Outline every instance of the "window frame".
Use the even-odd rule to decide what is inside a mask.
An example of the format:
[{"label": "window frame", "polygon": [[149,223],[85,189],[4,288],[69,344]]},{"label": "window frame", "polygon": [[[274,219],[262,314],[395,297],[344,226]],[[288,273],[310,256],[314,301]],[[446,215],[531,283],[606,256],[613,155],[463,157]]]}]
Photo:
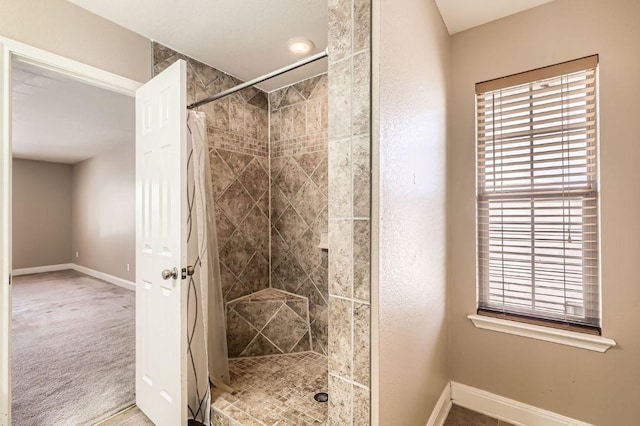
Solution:
[{"label": "window frame", "polygon": [[[600,214],[600,163],[599,148],[600,144],[599,125],[599,87],[598,76],[599,58],[597,54],[587,57],[561,63],[476,84],[475,113],[476,118],[475,135],[476,209],[476,313],[482,316],[560,329],[567,331],[601,335],[602,315],[601,254],[600,245],[601,239]],[[520,85],[533,83],[549,78],[564,76],[573,72],[584,71],[594,68],[595,80],[595,118],[593,119],[595,128],[595,165],[591,165],[587,162],[585,176],[590,172],[594,173],[595,179],[590,188],[585,188],[582,193],[569,197],[581,201],[582,208],[581,217],[586,219],[586,226],[596,226],[595,252],[597,256],[595,267],[597,274],[594,282],[598,292],[594,294],[587,291],[584,278],[581,283],[583,299],[584,321],[573,321],[565,319],[549,318],[549,314],[537,317],[535,309],[524,311],[506,308],[504,304],[500,307],[491,307],[485,294],[489,289],[492,281],[488,278],[489,264],[489,251],[482,252],[481,233],[485,232],[489,240],[489,220],[482,222],[480,212],[483,201],[489,209],[488,201],[493,197],[481,192],[481,181],[479,147],[479,135],[481,127],[478,103],[478,97],[494,90],[514,88]],[[522,200],[531,200],[530,216],[534,225],[535,209],[533,202],[540,198],[536,195],[530,194]],[[594,302],[597,307],[597,317],[588,318],[587,306],[593,306]],[[595,216],[592,220],[583,212],[588,205],[595,209]],[[585,266],[585,249],[583,245],[582,276],[584,277],[586,268],[595,266]],[[531,153],[531,169],[533,172],[535,161]],[[533,97],[529,106],[533,115],[534,108]],[[556,192],[564,194],[566,190],[564,186]],[[535,254],[532,254],[531,265],[535,265]],[[536,139],[531,137],[532,151]],[[535,247],[535,238],[531,237],[532,247]],[[535,292],[535,280],[530,291]],[[482,274],[488,274],[483,279]],[[499,196],[493,198],[499,200]]]}]

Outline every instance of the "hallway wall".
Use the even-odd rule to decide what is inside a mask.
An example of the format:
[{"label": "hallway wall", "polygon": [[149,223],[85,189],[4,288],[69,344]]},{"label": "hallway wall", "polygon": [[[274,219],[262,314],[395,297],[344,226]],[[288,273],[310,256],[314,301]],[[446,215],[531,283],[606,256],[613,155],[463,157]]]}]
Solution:
[{"label": "hallway wall", "polygon": [[125,143],[116,148],[79,163],[73,165],[72,219],[72,246],[69,250],[69,256],[72,263],[130,281],[135,283],[135,144]]},{"label": "hallway wall", "polygon": [[13,158],[12,203],[12,255],[13,269],[65,264],[71,262],[72,230],[71,210],[73,169],[73,165]]},{"label": "hallway wall", "polygon": [[[637,97],[640,92],[640,2],[633,0],[600,1],[596,0],[557,0],[541,6],[452,36],[452,76],[450,113],[448,234],[448,265],[450,300],[451,352],[451,376],[453,380],[586,422],[602,425],[636,425],[640,416],[640,369],[640,335],[635,327],[640,321],[640,261],[640,226],[637,218],[640,207],[640,193],[636,188],[640,178],[638,163],[640,156],[640,104]],[[474,84],[478,82],[599,53],[600,109],[600,162],[602,326],[603,336],[616,340],[618,345],[604,354],[475,328],[466,316],[476,311],[475,247],[475,140]]]}]

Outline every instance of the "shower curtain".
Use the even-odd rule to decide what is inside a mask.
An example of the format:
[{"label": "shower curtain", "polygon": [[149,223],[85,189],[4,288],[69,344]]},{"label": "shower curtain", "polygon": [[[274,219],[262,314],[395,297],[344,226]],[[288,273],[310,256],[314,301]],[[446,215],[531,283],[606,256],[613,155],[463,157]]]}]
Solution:
[{"label": "shower curtain", "polygon": [[188,219],[187,242],[189,265],[193,265],[193,271],[188,280],[188,302],[187,306],[188,326],[188,408],[189,417],[206,425],[210,425],[210,381],[221,381],[229,384],[229,375],[224,308],[219,266],[218,251],[208,146],[204,113],[189,111],[187,120],[189,152],[187,168],[188,178]]}]

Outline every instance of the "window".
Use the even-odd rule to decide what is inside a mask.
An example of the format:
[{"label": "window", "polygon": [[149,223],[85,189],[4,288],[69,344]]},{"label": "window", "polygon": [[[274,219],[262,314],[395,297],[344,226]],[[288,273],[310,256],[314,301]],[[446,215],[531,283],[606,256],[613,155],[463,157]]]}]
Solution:
[{"label": "window", "polygon": [[477,173],[478,313],[507,315],[578,327],[582,330],[599,330],[600,322],[598,231],[597,67],[598,55],[477,84]]}]

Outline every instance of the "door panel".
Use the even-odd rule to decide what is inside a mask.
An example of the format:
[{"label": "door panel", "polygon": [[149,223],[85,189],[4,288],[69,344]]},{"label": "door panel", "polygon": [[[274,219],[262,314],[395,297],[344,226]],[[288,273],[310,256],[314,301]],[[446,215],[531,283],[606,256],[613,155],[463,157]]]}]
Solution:
[{"label": "door panel", "polygon": [[[158,426],[173,426],[186,424],[187,403],[186,368],[187,341],[186,334],[186,280],[183,286],[180,272],[186,265],[186,118],[186,62],[179,60],[136,92],[136,333],[136,404]],[[177,276],[163,279],[162,272],[177,270]]]}]

